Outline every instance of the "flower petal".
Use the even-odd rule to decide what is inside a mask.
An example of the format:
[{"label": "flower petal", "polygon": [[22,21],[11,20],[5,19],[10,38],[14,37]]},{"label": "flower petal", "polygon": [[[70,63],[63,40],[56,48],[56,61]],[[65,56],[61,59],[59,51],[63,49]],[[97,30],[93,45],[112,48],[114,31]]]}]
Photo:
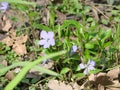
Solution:
[{"label": "flower petal", "polygon": [[56,45],[55,44],[55,40],[54,39],[50,39],[49,41],[52,46]]},{"label": "flower petal", "polygon": [[88,65],[96,66],[94,65],[96,64],[95,61],[91,60],[89,60],[87,64]]},{"label": "flower petal", "polygon": [[95,66],[96,63],[93,61],[91,61],[91,65],[94,66]]},{"label": "flower petal", "polygon": [[49,39],[54,38],[54,32],[50,31],[49,33],[48,31],[48,37]]},{"label": "flower petal", "polygon": [[89,70],[87,69],[85,69],[83,73],[85,74],[85,75],[89,73]]},{"label": "flower petal", "polygon": [[87,68],[86,67],[86,65],[82,63],[80,64],[79,65],[81,69]]},{"label": "flower petal", "polygon": [[7,10],[9,4],[7,3],[9,2],[1,2],[0,4],[1,4],[0,9],[3,13],[4,12]]},{"label": "flower petal", "polygon": [[46,44],[46,40],[42,39],[44,40],[39,40],[38,44],[41,45],[42,45]]},{"label": "flower petal", "polygon": [[90,70],[95,70],[95,68],[94,67],[90,65],[90,66],[87,67],[89,71]]},{"label": "flower petal", "polygon": [[1,5],[4,6],[8,6],[8,2],[1,2]]},{"label": "flower petal", "polygon": [[43,47],[44,48],[49,48],[50,46],[50,44],[49,43],[45,43]]},{"label": "flower petal", "polygon": [[76,52],[77,48],[77,46],[73,45],[72,48],[73,52]]},{"label": "flower petal", "polygon": [[46,39],[48,38],[48,33],[46,31],[42,30],[40,34],[40,37]]}]

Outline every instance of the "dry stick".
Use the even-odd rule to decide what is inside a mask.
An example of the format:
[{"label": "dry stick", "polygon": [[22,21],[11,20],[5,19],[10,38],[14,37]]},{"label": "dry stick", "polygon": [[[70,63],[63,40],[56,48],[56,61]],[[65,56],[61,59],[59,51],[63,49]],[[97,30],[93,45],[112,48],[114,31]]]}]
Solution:
[{"label": "dry stick", "polygon": [[100,4],[94,3],[94,5],[97,5],[98,7],[98,5],[110,7],[116,8],[118,7],[114,5],[104,4]]},{"label": "dry stick", "polygon": [[102,14],[105,18],[109,20],[109,17],[107,16],[100,10],[94,6],[90,6],[92,7]]}]

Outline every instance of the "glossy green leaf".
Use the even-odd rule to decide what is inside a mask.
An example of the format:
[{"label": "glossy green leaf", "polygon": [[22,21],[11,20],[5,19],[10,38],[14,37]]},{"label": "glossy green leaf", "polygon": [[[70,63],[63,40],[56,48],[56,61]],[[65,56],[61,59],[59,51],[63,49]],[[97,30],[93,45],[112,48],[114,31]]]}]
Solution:
[{"label": "glossy green leaf", "polygon": [[63,68],[60,73],[61,74],[67,74],[65,73],[69,72],[70,69],[66,67],[67,68]]},{"label": "glossy green leaf", "polygon": [[90,43],[86,43],[85,46],[85,48],[90,49],[94,48],[94,44]]}]

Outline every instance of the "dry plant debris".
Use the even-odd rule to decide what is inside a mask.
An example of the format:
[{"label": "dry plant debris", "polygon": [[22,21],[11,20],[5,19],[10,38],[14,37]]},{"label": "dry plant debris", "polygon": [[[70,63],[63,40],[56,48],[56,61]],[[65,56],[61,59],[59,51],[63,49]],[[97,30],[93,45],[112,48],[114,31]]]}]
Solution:
[{"label": "dry plant debris", "polygon": [[57,80],[50,80],[48,83],[48,87],[52,90],[73,90],[71,86],[70,85],[66,85],[64,82],[60,82]]},{"label": "dry plant debris", "polygon": [[89,81],[86,81],[80,88],[81,90],[84,89],[82,90],[87,90],[87,87],[89,87],[89,82],[90,84],[91,89],[96,90],[120,90],[119,87],[120,89],[120,83],[118,79],[119,77],[118,78],[120,71],[119,67],[117,67],[111,70],[106,73],[103,73],[101,72],[95,75],[93,74],[92,73],[89,77]]},{"label": "dry plant debris", "polygon": [[[16,36],[16,31],[12,29],[9,29],[12,27],[10,21],[8,19],[7,20],[5,16],[3,16],[3,20],[5,21],[5,25],[2,29],[2,31],[5,31],[7,33],[0,36],[1,37],[0,42],[2,42],[6,44],[8,46],[12,46],[12,50],[17,54],[19,55],[23,55],[27,53],[25,42],[27,41],[28,37],[27,35]],[[2,36],[3,36],[5,35],[5,36],[3,39]]]}]

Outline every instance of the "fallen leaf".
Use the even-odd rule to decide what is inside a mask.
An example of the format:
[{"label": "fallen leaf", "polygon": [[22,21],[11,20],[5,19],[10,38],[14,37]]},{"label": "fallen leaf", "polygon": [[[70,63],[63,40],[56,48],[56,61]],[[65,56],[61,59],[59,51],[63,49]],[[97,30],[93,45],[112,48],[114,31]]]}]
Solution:
[{"label": "fallen leaf", "polygon": [[103,85],[99,84],[98,86],[98,90],[106,90],[104,89],[105,87]]},{"label": "fallen leaf", "polygon": [[2,40],[6,38],[8,35],[4,34],[0,34],[0,42],[2,42]]},{"label": "fallen leaf", "polygon": [[15,43],[12,48],[12,49],[15,53],[19,55],[23,55],[27,53],[26,47],[25,44],[23,44]]},{"label": "fallen leaf", "polygon": [[57,18],[56,22],[61,23],[65,22],[63,21],[66,20],[66,15],[62,13],[57,10],[54,12],[56,12]]},{"label": "fallen leaf", "polygon": [[14,42],[14,40],[8,36],[5,37],[5,38],[0,41],[4,43],[8,46],[12,46]]},{"label": "fallen leaf", "polygon": [[8,71],[5,76],[5,78],[9,80],[13,80],[13,79],[15,76],[13,71]]},{"label": "fallen leaf", "polygon": [[4,31],[9,31],[9,30],[12,26],[9,20],[6,20],[5,25],[2,29]]},{"label": "fallen leaf", "polygon": [[2,65],[7,66],[8,64],[6,60],[3,60],[1,63]]},{"label": "fallen leaf", "polygon": [[58,80],[50,80],[47,85],[51,90],[73,90],[71,86],[69,85],[67,85],[63,82],[58,82]]},{"label": "fallen leaf", "polygon": [[105,90],[120,90],[120,84],[118,80],[114,80],[113,83],[115,84],[106,86],[107,89]]},{"label": "fallen leaf", "polygon": [[3,15],[2,20],[4,21],[8,20],[7,19],[6,15]]},{"label": "fallen leaf", "polygon": [[72,86],[74,89],[72,90],[80,90],[80,87],[76,82],[72,84]]},{"label": "fallen leaf", "polygon": [[8,32],[8,35],[13,39],[17,38],[16,37],[16,31],[12,29]]},{"label": "fallen leaf", "polygon": [[109,78],[113,80],[114,79],[118,78],[118,73],[119,75],[120,71],[119,67],[118,67],[114,68],[114,69],[109,71],[107,74],[107,76],[111,77]]},{"label": "fallen leaf", "polygon": [[112,85],[113,83],[107,75],[106,73],[98,73],[98,75],[96,77],[95,84],[98,85],[100,84],[104,86],[107,85]]},{"label": "fallen leaf", "polygon": [[15,44],[18,43],[18,44],[22,44],[26,42],[28,38],[28,36],[26,35],[22,35],[20,36],[15,38]]},{"label": "fallen leaf", "polygon": [[44,24],[49,25],[50,13],[49,9],[45,8],[44,7],[42,15]]},{"label": "fallen leaf", "polygon": [[94,74],[90,74],[92,75],[89,75],[88,79],[89,77],[89,81],[95,81],[96,76]]}]

